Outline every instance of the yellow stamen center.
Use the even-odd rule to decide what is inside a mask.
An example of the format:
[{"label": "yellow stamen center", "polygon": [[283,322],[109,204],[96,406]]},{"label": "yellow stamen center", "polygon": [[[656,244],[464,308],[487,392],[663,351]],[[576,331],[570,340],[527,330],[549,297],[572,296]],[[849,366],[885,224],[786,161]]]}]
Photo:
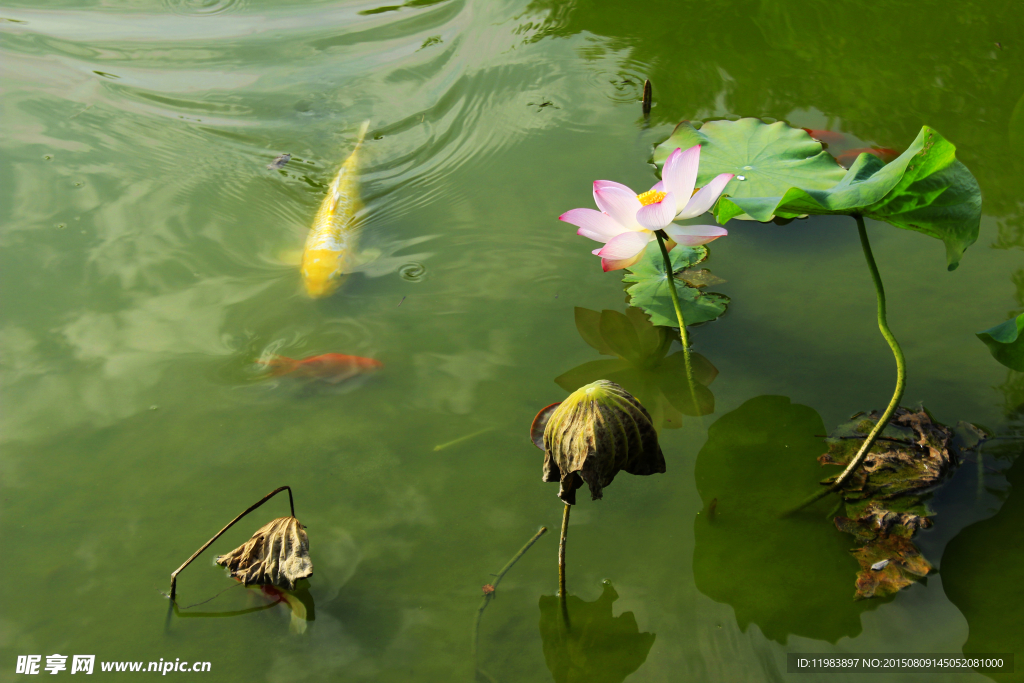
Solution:
[{"label": "yellow stamen center", "polygon": [[666,195],[666,192],[654,190],[650,190],[637,196],[638,200],[641,202],[642,206],[646,206],[652,204],[662,201]]}]

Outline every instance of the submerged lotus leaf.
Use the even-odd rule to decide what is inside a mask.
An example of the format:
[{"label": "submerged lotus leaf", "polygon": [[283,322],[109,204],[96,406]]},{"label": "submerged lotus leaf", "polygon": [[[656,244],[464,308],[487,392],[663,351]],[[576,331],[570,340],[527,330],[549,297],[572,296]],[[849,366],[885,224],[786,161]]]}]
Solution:
[{"label": "submerged lotus leaf", "polygon": [[1024,372],[1024,319],[1024,312],[1016,317],[975,335],[985,343],[993,357],[1000,363],[1013,370]]},{"label": "submerged lotus leaf", "polygon": [[282,517],[274,520],[259,529],[246,543],[227,554],[216,557],[216,563],[229,569],[232,576],[246,585],[270,585],[287,590],[294,590],[296,581],[310,577],[314,571],[309,555],[308,538],[301,523],[294,517]]},{"label": "submerged lotus leaf", "polygon": [[575,596],[567,596],[566,607],[569,617],[569,628],[564,624],[558,596],[541,596],[539,601],[540,613],[540,632],[545,661],[555,683],[621,683],[645,662],[656,637],[653,633],[640,632],[635,616],[629,610],[613,617],[613,603],[619,597],[609,581],[605,581],[602,594],[593,602],[586,602]]},{"label": "submerged lotus leaf", "polygon": [[945,243],[949,270],[955,269],[965,249],[978,238],[981,212],[981,191],[973,175],[955,156],[956,147],[931,128],[924,126],[908,149],[888,164],[872,154],[861,154],[846,172],[805,131],[777,122],[769,124],[750,118],[736,121],[716,121],[705,124],[698,130],[687,122],[679,124],[671,137],[655,149],[654,161],[661,165],[674,148],[702,144],[698,185],[703,185],[720,172],[736,173],[713,210],[719,223],[745,216],[761,221],[827,214],[852,215],[857,214],[940,239]]},{"label": "submerged lotus leaf", "polygon": [[[651,247],[647,249],[640,261],[627,268],[628,273],[623,277],[630,300],[630,305],[641,309],[649,315],[652,324],[657,326],[678,327],[678,321],[669,290],[670,284],[666,275],[663,257],[659,249]],[[707,258],[708,252],[705,246],[690,247],[679,245],[669,252],[677,294],[685,323],[688,326],[717,319],[725,312],[730,301],[729,297],[718,293],[706,292],[687,284],[684,275],[691,267],[700,263]]]},{"label": "submerged lotus leaf", "polygon": [[550,417],[544,432],[545,457],[543,467],[543,482],[560,482],[559,497],[568,504],[576,504],[576,490],[586,482],[594,500],[601,498],[603,488],[609,485],[620,470],[637,475],[646,475],[666,472],[666,465],[650,415],[640,402],[617,384],[604,380],[600,380],[580,388],[564,400]]},{"label": "submerged lotus leaf", "polygon": [[[603,354],[619,357],[614,360],[594,360],[576,367],[555,378],[557,385],[570,392],[582,385],[604,378],[620,385],[646,408],[656,429],[676,429],[681,427],[684,415],[706,415],[714,412],[714,396],[708,387],[719,372],[702,354],[691,353],[691,367],[696,384],[692,395],[687,382],[683,351],[667,355],[676,336],[669,328],[654,326],[644,312],[634,307],[627,308],[625,314],[612,310],[595,311],[577,307],[575,311],[576,326],[583,340]],[[692,404],[696,393],[697,405]]]}]

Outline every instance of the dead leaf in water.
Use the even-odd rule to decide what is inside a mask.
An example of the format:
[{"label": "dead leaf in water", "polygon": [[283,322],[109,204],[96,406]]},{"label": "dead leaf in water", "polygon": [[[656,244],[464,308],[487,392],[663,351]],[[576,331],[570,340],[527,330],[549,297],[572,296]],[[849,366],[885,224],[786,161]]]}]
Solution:
[{"label": "dead leaf in water", "polygon": [[287,590],[294,590],[296,581],[312,576],[313,569],[309,554],[308,538],[301,523],[294,517],[282,517],[274,520],[258,530],[249,541],[230,553],[216,557],[216,563],[229,569],[232,576],[246,585],[270,585]]},{"label": "dead leaf in water", "polygon": [[[897,409],[857,471],[852,474],[839,491],[846,504],[846,515],[834,517],[835,527],[853,536],[861,546],[852,551],[861,568],[857,575],[855,597],[859,599],[884,596],[897,592],[930,573],[932,567],[911,540],[918,529],[932,527],[931,513],[926,504],[927,497],[959,464],[958,451],[977,447],[985,438],[984,432],[965,422],[958,423],[956,440],[951,430],[933,420],[925,410],[911,411],[901,407]],[[828,440],[828,452],[818,458],[820,464],[845,467],[859,450],[864,440],[880,418],[878,411],[868,415],[858,414],[853,421],[840,426]],[[822,483],[834,481],[834,476]]]}]

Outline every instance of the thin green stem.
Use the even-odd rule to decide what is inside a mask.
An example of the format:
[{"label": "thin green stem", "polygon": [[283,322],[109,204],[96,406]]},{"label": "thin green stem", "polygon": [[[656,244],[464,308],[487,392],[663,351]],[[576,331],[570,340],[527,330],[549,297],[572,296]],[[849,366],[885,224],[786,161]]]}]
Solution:
[{"label": "thin green stem", "polygon": [[666,274],[669,284],[670,296],[675,310],[680,331],[680,338],[684,354],[684,361],[687,381],[696,416],[701,414],[696,392],[691,361],[688,335],[676,288],[674,273],[663,231],[654,231],[662,254]]},{"label": "thin green stem", "polygon": [[861,244],[874,283],[877,300],[877,317],[879,329],[891,348],[897,367],[897,381],[893,396],[884,412],[867,437],[854,457],[835,481],[825,489],[811,496],[785,514],[797,511],[839,489],[861,464],[898,407],[904,393],[906,381],[906,371],[905,360],[901,347],[889,328],[886,318],[886,304],[884,288],[872,251],[862,215],[853,215],[857,222]]},{"label": "thin green stem", "polygon": [[472,651],[479,679],[481,674],[485,677],[491,677],[480,669],[478,657],[478,642],[481,619],[483,613],[496,594],[496,590],[502,579],[540,537],[547,532],[547,527],[542,526],[536,533],[511,559],[496,576],[494,583],[490,586],[493,590],[484,594],[475,619],[472,643]]},{"label": "thin green stem", "polygon": [[571,505],[566,503],[564,507],[559,546],[559,553],[558,557],[559,569],[559,598],[563,619],[568,629],[569,620],[567,606],[567,595],[565,581],[565,553],[568,528],[571,509]]}]

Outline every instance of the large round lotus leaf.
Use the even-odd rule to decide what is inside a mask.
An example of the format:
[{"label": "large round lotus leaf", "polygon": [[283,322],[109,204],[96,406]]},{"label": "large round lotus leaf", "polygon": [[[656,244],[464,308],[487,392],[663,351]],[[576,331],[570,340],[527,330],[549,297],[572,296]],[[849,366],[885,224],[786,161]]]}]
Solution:
[{"label": "large round lotus leaf", "polygon": [[963,614],[969,624],[969,636],[963,647],[964,654],[999,653],[1016,653],[1016,674],[985,674],[997,681],[1024,681],[1020,654],[1024,652],[1024,630],[1020,623],[1020,606],[1024,604],[1024,582],[1020,578],[1024,560],[1024,487],[1024,458],[1018,457],[1007,476],[1011,486],[1009,497],[995,516],[966,527],[946,546],[940,566],[944,592]]},{"label": "large round lotus leaf", "polygon": [[704,508],[695,521],[694,577],[697,588],[711,599],[733,606],[739,626],[744,630],[752,623],[757,624],[766,637],[784,644],[790,634],[832,642],[861,632],[860,613],[881,603],[878,599],[854,601],[853,581],[859,566],[850,553],[850,539],[837,530],[827,514],[836,501],[834,495],[783,519],[779,515],[818,487],[823,471],[816,458],[826,450],[823,443],[824,425],[816,411],[779,396],[762,396],[751,399],[710,426],[707,442],[698,455],[694,473]]},{"label": "large round lotus leaf", "polygon": [[949,270],[956,268],[965,249],[978,238],[981,212],[980,186],[967,168],[955,158],[955,146],[926,125],[906,151],[887,165],[872,154],[861,154],[846,172],[804,131],[779,122],[768,124],[756,119],[708,122],[698,130],[687,122],[679,124],[671,137],[655,149],[655,163],[663,163],[674,148],[702,144],[698,185],[704,185],[721,172],[735,173],[713,211],[720,224],[743,214],[759,221],[808,215],[860,215],[934,237],[945,242]]},{"label": "large round lotus leaf", "polygon": [[[792,128],[782,122],[767,123],[755,118],[745,118],[735,121],[716,121],[705,123],[699,130],[687,121],[680,123],[669,138],[655,148],[654,161],[660,169],[671,152],[677,148],[687,149],[697,144],[702,144],[697,185],[703,186],[722,173],[733,173],[734,177],[724,190],[724,194],[734,198],[775,198],[776,202],[762,201],[766,208],[773,208],[791,187],[820,190],[830,189],[842,179],[846,172],[804,129]],[[768,220],[772,214],[769,210],[767,215],[751,215],[758,220]]]}]

